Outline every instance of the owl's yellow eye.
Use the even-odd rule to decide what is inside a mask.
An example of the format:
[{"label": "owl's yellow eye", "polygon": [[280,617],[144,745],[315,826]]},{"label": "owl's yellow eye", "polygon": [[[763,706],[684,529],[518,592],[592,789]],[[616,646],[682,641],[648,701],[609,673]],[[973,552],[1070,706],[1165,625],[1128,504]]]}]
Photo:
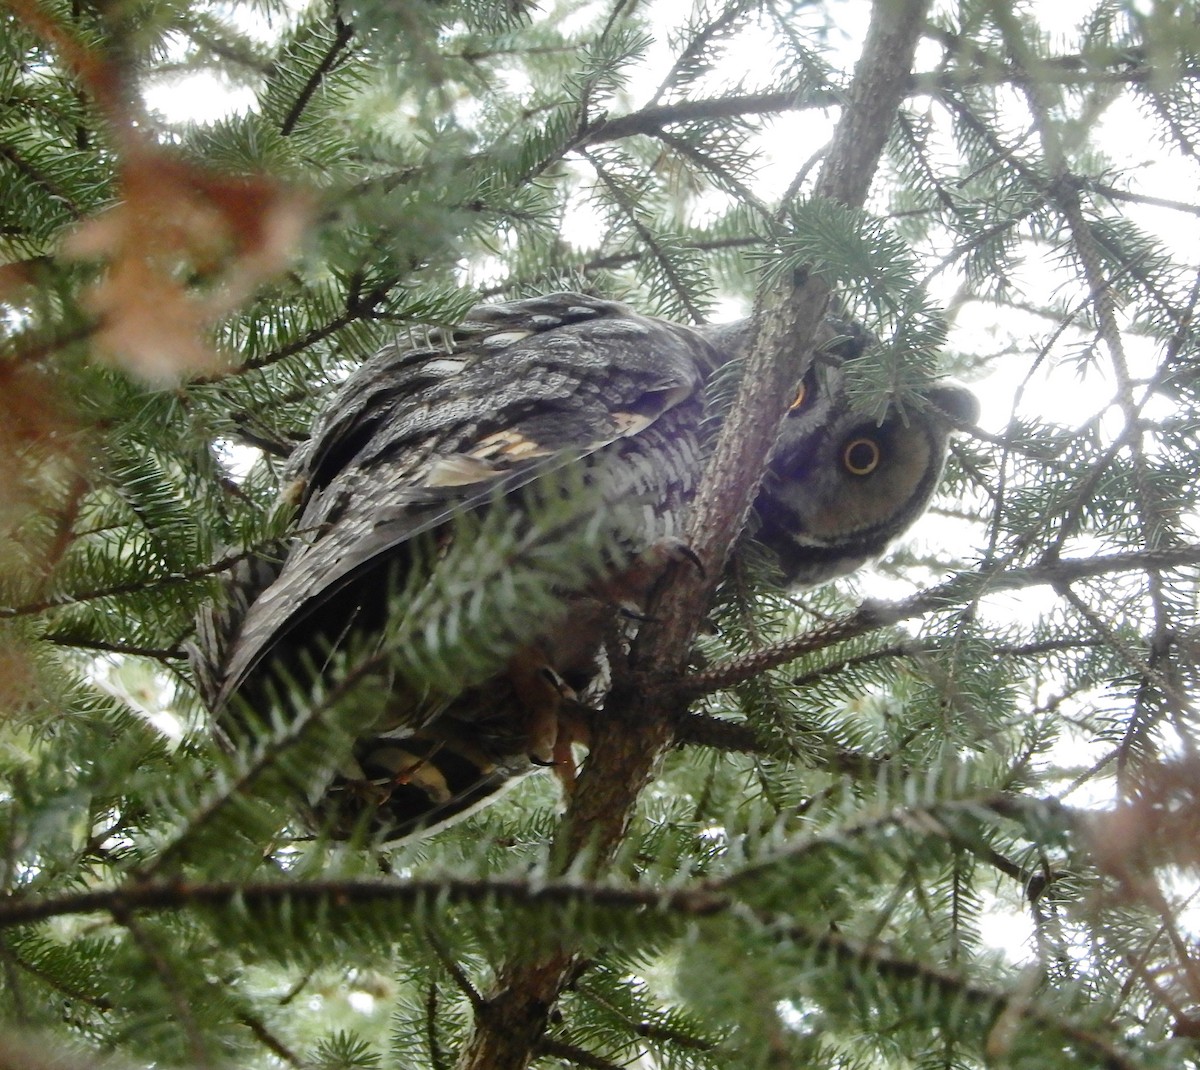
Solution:
[{"label": "owl's yellow eye", "polygon": [[843,464],[846,470],[853,475],[862,476],[868,475],[877,468],[881,460],[881,452],[879,444],[871,438],[860,437],[850,441],[843,447],[842,458]]},{"label": "owl's yellow eye", "polygon": [[791,413],[796,411],[802,407],[806,399],[808,393],[808,389],[806,384],[802,382],[794,399],[789,406],[787,411]]}]

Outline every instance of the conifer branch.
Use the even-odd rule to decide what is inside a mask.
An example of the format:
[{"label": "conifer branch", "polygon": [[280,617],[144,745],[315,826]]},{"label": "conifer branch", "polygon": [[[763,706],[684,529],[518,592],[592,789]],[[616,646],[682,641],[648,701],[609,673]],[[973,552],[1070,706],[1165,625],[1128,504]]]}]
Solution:
[{"label": "conifer branch", "polygon": [[209,385],[241,376],[248,372],[261,370],[308,350],[319,343],[327,341],[355,323],[376,319],[375,311],[385,299],[390,284],[377,286],[368,294],[355,301],[349,301],[345,310],[325,322],[310,328],[301,335],[278,347],[260,355],[241,362],[235,366],[215,373],[192,377],[188,385],[197,386]]},{"label": "conifer branch", "polygon": [[744,722],[685,711],[676,717],[674,725],[674,746],[699,746],[732,753],[757,754],[770,754],[774,749],[769,740],[765,739],[750,725]]},{"label": "conifer branch", "polygon": [[[684,238],[679,241],[678,246],[681,250],[700,253],[742,249],[759,249],[765,245],[767,238],[755,235],[747,235],[695,240]],[[571,268],[585,277],[639,263],[646,259],[646,252],[640,249],[623,252],[599,254]],[[488,286],[481,287],[479,293],[481,300],[517,294],[546,287],[552,280],[548,275],[542,275],[512,277]]]},{"label": "conifer branch", "polygon": [[112,642],[85,637],[59,634],[50,634],[41,637],[42,641],[78,650],[86,650],[98,653],[113,653],[137,657],[145,657],[170,666],[186,660],[186,655],[178,649],[166,649],[127,643]]},{"label": "conifer branch", "polygon": [[[1115,281],[1105,272],[1103,244],[1082,209],[1077,186],[1068,170],[1067,155],[1037,76],[1042,61],[1029,49],[1011,13],[998,9],[992,14],[1023,78],[1020,85],[1027,100],[1050,173],[1050,196],[1063,216],[1080,264],[1117,384],[1117,402],[1126,423],[1123,445],[1130,457],[1137,519],[1143,544],[1150,549],[1174,543],[1173,534],[1160,518],[1159,502],[1153,489],[1141,412],[1148,394],[1137,400],[1118,317]],[[1131,664],[1138,666],[1146,684],[1161,688],[1186,751],[1197,746],[1191,724],[1191,703],[1166,675],[1135,657]],[[1152,568],[1147,571],[1147,587],[1154,614],[1154,635],[1150,644],[1152,649],[1164,647],[1174,627],[1159,574]],[[1144,732],[1160,716],[1143,708],[1133,720]],[[1086,618],[1091,612],[1072,592],[1067,595]],[[1101,621],[1092,619],[1093,628],[1105,628]],[[1119,270],[1124,271],[1127,263],[1118,260]]]},{"label": "conifer branch", "polygon": [[25,956],[18,954],[4,942],[0,940],[0,955],[4,958],[6,966],[28,975],[47,987],[65,1000],[76,1001],[98,1011],[107,1012],[115,1009],[114,1002],[106,997],[97,995],[88,989],[87,984],[71,984],[64,981]]},{"label": "conifer branch", "polygon": [[301,1070],[306,1066],[305,1061],[266,1026],[262,1020],[248,1013],[241,1013],[238,1020],[245,1026],[264,1047],[284,1063]]},{"label": "conifer branch", "polygon": [[706,53],[722,34],[728,32],[740,18],[744,18],[750,5],[743,0],[727,4],[705,23],[678,54],[659,86],[651,95],[649,103],[654,106],[686,76],[689,66],[702,63]]},{"label": "conifer branch", "polygon": [[834,844],[896,825],[911,825],[927,832],[944,833],[943,815],[976,815],[986,811],[1008,820],[1075,827],[1086,823],[1088,812],[1075,810],[1051,799],[1035,799],[1011,793],[990,791],[923,805],[902,805],[835,824],[828,830],[798,835],[776,848],[741,865],[726,876],[671,888],[613,884],[572,875],[546,879],[536,875],[516,877],[345,878],[253,881],[194,881],[138,876],[116,886],[48,895],[12,894],[0,900],[0,930],[58,918],[107,912],[123,925],[133,916],[192,909],[254,912],[282,908],[314,907],[314,918],[324,917],[318,908],[330,903],[367,909],[386,906],[388,918],[418,918],[421,905],[442,901],[453,904],[569,907],[580,903],[599,908],[652,910],[700,919],[729,911],[738,900],[739,888],[752,888],[762,873],[786,861],[794,861]]},{"label": "conifer branch", "polygon": [[[935,655],[940,648],[934,641],[915,639],[889,645],[861,654],[839,659],[834,662],[792,678],[790,682],[794,687],[801,688],[825,678],[836,675],[846,670],[895,658],[918,659]],[[1064,637],[1026,643],[992,645],[989,652],[993,657],[1031,658],[1050,653],[1105,648],[1104,640]]]},{"label": "conifer branch", "polygon": [[587,1070],[623,1070],[622,1066],[600,1057],[578,1046],[550,1036],[545,1036],[536,1042],[535,1049],[537,1054],[551,1056]]},{"label": "conifer branch", "polygon": [[[996,157],[1004,160],[1021,179],[1023,184],[1038,197],[1021,213],[1021,219],[1050,204],[1055,205],[1067,219],[1072,211],[1070,205],[1072,201],[1078,206],[1078,195],[1088,184],[1062,165],[1055,179],[1047,180],[1035,164],[1026,160],[1023,153],[1006,145],[996,133],[963,100],[952,98],[946,102],[963,123],[986,142]],[[1186,314],[1147,277],[1136,262],[1124,261],[1120,266],[1120,274],[1132,277],[1152,295],[1161,314],[1174,320],[1181,328],[1187,324]],[[1103,237],[1090,231],[1089,246],[1119,259],[1119,250],[1110,249]],[[1101,279],[1099,291],[1093,281],[1089,297],[1091,302],[1118,282],[1115,276],[1106,282]],[[1004,220],[999,231],[1011,229],[1011,220]],[[1059,329],[1064,329],[1068,323],[1062,322]],[[1099,266],[1093,258],[1093,268]]]},{"label": "conifer branch", "polygon": [[[184,882],[136,882],[121,888],[89,891],[24,903],[16,896],[0,903],[0,926],[22,925],[50,918],[107,911],[125,919],[126,925],[134,912],[156,912],[192,908],[257,912],[292,904],[292,909],[335,901],[343,907],[407,906],[412,913],[430,902],[527,905],[548,904],[566,905],[577,900],[601,907],[650,910],[699,920],[725,914],[743,921],[750,918],[773,938],[784,938],[826,953],[846,967],[868,966],[878,977],[927,984],[949,998],[962,998],[975,1005],[1010,1011],[1017,1018],[1062,1035],[1091,1052],[1104,1054],[1105,1065],[1123,1068],[1135,1066],[1104,1035],[1041,1007],[1018,1002],[1005,989],[972,983],[962,975],[900,955],[877,943],[867,946],[826,928],[819,931],[792,923],[780,926],[774,914],[750,910],[736,897],[735,889],[748,874],[744,871],[727,879],[707,882],[696,887],[665,890],[614,887],[566,881],[543,882],[511,879],[402,881],[348,880],[258,883],[222,882],[195,885]],[[539,1037],[533,1041],[535,1051],[578,1059],[589,1053],[553,1038]],[[991,798],[991,808],[1018,813],[1028,805],[1023,800]],[[586,1067],[606,1064],[584,1061]],[[652,1026],[645,1035],[658,1034]]]},{"label": "conifer branch", "polygon": [[612,1001],[592,987],[577,983],[573,988],[588,1000],[602,1006],[608,1011],[625,1019],[631,1031],[634,1035],[658,1042],[666,1042],[674,1046],[693,1051],[709,1051],[716,1047],[714,1043],[705,1038],[666,1026],[661,1021],[636,1019],[630,1018],[621,1008],[614,1006]]},{"label": "conifer branch", "polygon": [[[795,751],[745,722],[701,714],[686,712],[674,718],[674,746],[696,746],[729,753],[764,756],[795,756]],[[887,754],[874,755],[843,748],[833,748],[826,752],[806,752],[803,757],[806,765],[829,769],[841,774],[865,778],[875,777],[885,766],[890,766],[895,760]]]},{"label": "conifer branch", "polygon": [[7,0],[7,6],[37,37],[56,51],[66,65],[80,81],[108,118],[120,131],[127,116],[128,102],[124,94],[126,87],[122,70],[96,49],[87,45],[68,23],[46,8],[37,0]]},{"label": "conifer branch", "polygon": [[432,1070],[445,1070],[448,1064],[442,1051],[440,1041],[437,1032],[437,1023],[439,988],[436,980],[431,978],[428,984],[425,1006],[425,1023],[426,1041],[430,1054]]},{"label": "conifer branch", "polygon": [[90,340],[99,328],[95,321],[88,321],[48,334],[35,330],[27,331],[18,336],[9,350],[9,359],[15,363],[26,364],[36,364],[45,360],[76,344]]},{"label": "conifer branch", "polygon": [[837,932],[812,930],[802,926],[786,926],[776,930],[831,957],[849,970],[866,966],[878,976],[907,984],[915,982],[933,989],[945,998],[958,1001],[997,1018],[1011,1017],[1013,1028],[1024,1021],[1061,1035],[1108,1070],[1144,1070],[1142,1064],[1131,1057],[1100,1031],[1077,1024],[1019,993],[1014,995],[968,981],[959,973],[895,954],[880,946],[865,944]]},{"label": "conifer branch", "polygon": [[635,198],[594,154],[583,152],[583,156],[592,166],[645,248],[649,251],[676,298],[686,310],[692,323],[702,323],[705,317],[702,310],[692,299],[691,288],[681,276],[667,251],[642,218]]},{"label": "conifer branch", "polygon": [[441,964],[457,988],[467,999],[477,1014],[483,1010],[484,1003],[480,994],[470,979],[448,952],[440,940],[434,934],[427,934],[426,939]]},{"label": "conifer branch", "polygon": [[[1052,87],[1089,86],[1112,84],[1152,84],[1161,61],[1150,48],[1135,45],[1112,49],[1097,49],[1093,52],[1040,57],[1038,61],[1039,84]],[[1021,63],[1006,62],[1003,58],[978,46],[963,36],[935,26],[929,26],[924,33],[942,45],[953,58],[965,58],[962,77],[959,71],[944,71],[916,76],[917,83],[963,88],[990,85],[1026,85],[1030,71]],[[1191,57],[1180,56],[1176,73],[1182,81],[1200,77],[1200,65]]]},{"label": "conifer branch", "polygon": [[314,734],[329,727],[339,703],[367,677],[387,661],[387,652],[379,652],[359,660],[330,688],[300,714],[287,723],[285,730],[259,745],[247,762],[240,763],[231,776],[220,779],[211,791],[191,809],[183,826],[173,830],[170,838],[159,845],[156,853],[135,869],[138,878],[147,881],[170,869],[186,851],[189,845],[206,831],[216,826],[233,808],[246,799],[255,797],[256,791],[264,780],[283,771],[286,780],[286,759],[289,753],[299,748]]},{"label": "conifer branch", "polygon": [[341,879],[189,882],[184,880],[136,879],[119,886],[57,895],[37,896],[9,895],[0,901],[0,929],[26,925],[58,917],[106,913],[118,917],[193,909],[234,909],[254,911],[290,904],[295,907],[331,904],[367,908],[378,906],[409,909],[393,912],[392,917],[414,917],[417,907],[443,901],[453,904],[509,903],[515,906],[567,906],[580,901],[598,907],[664,909],[691,917],[704,917],[727,909],[731,902],[719,892],[700,887],[666,891],[649,888],[623,889],[575,879],[542,880],[535,878],[447,878]]},{"label": "conifer branch", "polygon": [[[803,91],[777,91],[650,105],[625,115],[599,118],[581,127],[575,147],[591,146],[638,135],[655,137],[666,127],[696,121],[737,119],[755,115],[774,115],[798,109],[825,109],[842,103],[840,91],[807,89]],[[1047,58],[1038,80],[1045,86],[1078,87],[1112,84],[1152,84],[1158,67],[1151,59],[1131,63],[1118,56],[1110,67],[1097,67],[1089,60],[1074,54]],[[948,93],[972,87],[1024,84],[1027,76],[1016,67],[998,65],[989,58],[985,65],[967,73],[951,71],[920,72],[905,77],[904,96]],[[1200,79],[1200,65],[1184,64],[1178,73],[1185,79]]]},{"label": "conifer branch", "polygon": [[239,562],[253,556],[256,551],[248,550],[229,555],[209,564],[197,566],[185,572],[169,572],[138,580],[112,584],[83,591],[64,593],[36,601],[10,606],[0,605],[0,619],[11,619],[41,614],[55,609],[68,607],[112,597],[159,589],[163,586],[194,582],[229,570]]},{"label": "conifer branch", "polygon": [[82,217],[83,213],[82,209],[62,186],[27,159],[14,147],[0,142],[0,159],[6,160],[17,170],[43,189],[47,194],[69,207],[72,213],[77,219]]},{"label": "conifer branch", "polygon": [[905,620],[970,604],[984,594],[1041,586],[1067,585],[1105,575],[1200,566],[1200,544],[1164,550],[1146,550],[1076,559],[1064,559],[1024,568],[990,568],[961,574],[944,583],[896,603],[865,602],[857,611],[798,637],[727,661],[687,678],[680,685],[680,693],[693,698],[735,685],[804,655],[845,640],[891,626]]},{"label": "conifer branch", "polygon": [[285,138],[291,134],[302,117],[307,106],[323,81],[339,61],[340,54],[349,43],[354,33],[353,27],[342,19],[340,15],[335,15],[334,21],[335,35],[325,53],[306,81],[280,125],[280,132]]},{"label": "conifer branch", "polygon": [[1078,180],[1081,190],[1097,194],[1110,200],[1146,206],[1157,207],[1194,216],[1200,216],[1200,205],[1143,193],[1124,190],[1093,178],[1082,178]]},{"label": "conifer branch", "polygon": [[111,912],[115,920],[128,931],[137,945],[142,951],[154,972],[158,975],[174,1009],[175,1016],[184,1029],[193,1062],[198,1067],[205,1067],[211,1064],[208,1041],[191,1008],[191,1002],[181,983],[176,971],[150,934],[121,900],[115,900]]},{"label": "conifer branch", "polygon": [[769,234],[773,229],[774,214],[728,166],[691,143],[664,130],[658,137],[661,142],[682,157],[690,161],[702,172],[714,178],[737,197],[739,202],[751,208],[763,221]]}]

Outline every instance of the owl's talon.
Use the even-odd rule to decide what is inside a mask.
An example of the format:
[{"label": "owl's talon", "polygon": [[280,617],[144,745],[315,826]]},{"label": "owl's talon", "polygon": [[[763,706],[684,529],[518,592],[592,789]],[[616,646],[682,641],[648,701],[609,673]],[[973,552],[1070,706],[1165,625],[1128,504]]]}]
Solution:
[{"label": "owl's talon", "polygon": [[687,562],[695,568],[701,578],[707,578],[707,571],[702,560],[689,543],[683,540],[678,540],[675,546],[668,551],[671,560],[677,563]]},{"label": "owl's talon", "polygon": [[666,536],[656,540],[635,556],[625,570],[606,583],[601,591],[607,600],[618,607],[620,614],[627,619],[642,622],[655,622],[656,618],[645,615],[641,607],[651,599],[654,592],[670,573],[673,566],[686,563],[699,570],[701,576],[706,575],[703,563],[688,543],[678,537]]},{"label": "owl's talon", "polygon": [[638,556],[642,567],[656,570],[661,574],[669,565],[687,563],[693,566],[703,578],[707,573],[703,562],[687,540],[674,536],[664,536],[653,543]]},{"label": "owl's talon", "polygon": [[573,794],[577,773],[572,747],[575,742],[587,743],[587,731],[581,728],[581,723],[571,710],[565,708],[561,713],[558,724],[559,729],[554,748],[554,773],[560,783],[564,800],[569,800]]},{"label": "owl's talon", "polygon": [[640,623],[658,623],[660,618],[653,617],[642,613],[634,607],[626,605],[620,606],[618,612],[622,618]]}]

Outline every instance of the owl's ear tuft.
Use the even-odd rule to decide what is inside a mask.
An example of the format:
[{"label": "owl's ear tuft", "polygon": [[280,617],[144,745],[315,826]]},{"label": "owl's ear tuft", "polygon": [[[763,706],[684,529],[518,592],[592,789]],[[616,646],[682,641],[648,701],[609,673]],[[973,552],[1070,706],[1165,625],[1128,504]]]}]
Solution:
[{"label": "owl's ear tuft", "polygon": [[870,346],[878,341],[876,336],[855,320],[827,315],[816,339],[819,349],[842,360],[851,360],[862,356]]},{"label": "owl's ear tuft", "polygon": [[948,417],[955,426],[964,426],[976,423],[980,414],[980,405],[976,396],[967,388],[957,383],[947,381],[938,384],[927,391],[927,397],[934,406]]}]

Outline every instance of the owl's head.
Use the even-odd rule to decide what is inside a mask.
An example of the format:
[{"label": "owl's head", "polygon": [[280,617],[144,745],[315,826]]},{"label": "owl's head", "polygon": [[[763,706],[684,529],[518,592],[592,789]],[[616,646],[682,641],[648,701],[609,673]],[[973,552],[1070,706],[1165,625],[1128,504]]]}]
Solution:
[{"label": "owl's head", "polygon": [[953,427],[973,423],[978,417],[978,401],[968,389],[949,381],[932,382],[921,394],[922,405],[901,413],[892,408],[881,421],[853,410],[844,390],[845,362],[857,358],[866,340],[859,332],[833,356],[815,361],[788,413],[756,503],[759,525],[756,537],[775,552],[788,585],[811,587],[852,571],[878,556],[924,512],[941,476]]}]

